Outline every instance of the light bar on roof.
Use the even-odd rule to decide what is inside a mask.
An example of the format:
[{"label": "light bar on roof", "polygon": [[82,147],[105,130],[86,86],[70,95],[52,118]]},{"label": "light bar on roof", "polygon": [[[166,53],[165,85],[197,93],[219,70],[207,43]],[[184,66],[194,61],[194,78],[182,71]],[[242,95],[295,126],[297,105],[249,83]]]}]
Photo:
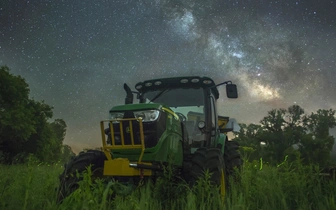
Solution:
[{"label": "light bar on roof", "polygon": [[187,79],[181,79],[180,82],[184,84],[189,82],[189,80]]}]

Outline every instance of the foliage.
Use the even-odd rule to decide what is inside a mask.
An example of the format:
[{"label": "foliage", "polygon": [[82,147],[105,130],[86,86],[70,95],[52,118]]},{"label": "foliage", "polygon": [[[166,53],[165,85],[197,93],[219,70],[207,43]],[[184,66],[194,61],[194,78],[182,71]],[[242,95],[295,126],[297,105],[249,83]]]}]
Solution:
[{"label": "foliage", "polygon": [[76,155],[72,150],[70,146],[66,145],[63,145],[61,150],[61,154],[60,161],[62,163],[67,163],[72,158]]},{"label": "foliage", "polygon": [[43,101],[39,102],[29,98],[29,86],[23,77],[11,74],[9,68],[5,66],[0,68],[0,163],[16,163],[25,162],[29,154],[33,154],[35,158],[41,161],[56,162],[61,158],[62,154],[63,142],[66,130],[66,123],[61,119],[57,119],[51,123],[48,121],[53,117],[52,107]]},{"label": "foliage", "polygon": [[331,147],[334,143],[334,138],[329,135],[329,129],[336,126],[335,110],[323,110],[319,109],[316,113],[311,113],[310,115],[306,115],[303,109],[297,105],[293,105],[287,109],[273,109],[269,111],[267,116],[262,119],[259,124],[241,124],[241,128],[240,132],[235,132],[236,138],[235,138],[240,144],[242,153],[251,160],[255,160],[261,157],[271,163],[279,163],[287,154],[290,160],[295,160],[298,158],[302,158],[304,164],[319,164],[323,166],[329,164]]},{"label": "foliage", "polygon": [[[59,210],[64,209],[97,209],[101,210],[110,209],[124,210],[129,209],[227,209],[231,210],[246,209],[256,210],[261,209],[296,209],[300,210],[319,209],[336,209],[336,182],[319,176],[318,166],[310,165],[302,165],[300,160],[292,162],[285,161],[274,167],[261,161],[244,162],[242,170],[240,183],[230,180],[230,188],[223,202],[219,195],[215,193],[216,189],[210,186],[206,174],[194,188],[186,187],[184,183],[169,185],[169,176],[165,175],[161,181],[155,183],[150,182],[138,187],[129,195],[114,195],[113,186],[117,183],[112,181],[104,182],[98,179],[91,180],[90,172],[83,175],[84,179],[77,190],[60,204],[56,203],[56,189],[58,185],[58,176],[62,170],[61,165],[36,164],[31,158],[26,165],[0,165],[0,193],[0,209],[22,209],[26,210],[33,209]],[[160,195],[161,192],[178,192],[180,188],[184,191],[179,196],[165,197]]]}]

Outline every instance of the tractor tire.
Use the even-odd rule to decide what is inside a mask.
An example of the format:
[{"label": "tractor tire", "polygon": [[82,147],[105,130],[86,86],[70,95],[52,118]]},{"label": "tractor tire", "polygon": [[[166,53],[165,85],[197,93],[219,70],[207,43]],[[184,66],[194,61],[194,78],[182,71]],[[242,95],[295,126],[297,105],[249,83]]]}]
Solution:
[{"label": "tractor tire", "polygon": [[91,167],[92,178],[103,178],[103,172],[104,162],[106,158],[105,154],[101,151],[95,150],[88,150],[88,151],[80,153],[72,159],[66,164],[65,164],[63,173],[59,176],[60,182],[58,189],[57,200],[60,204],[62,201],[79,187],[78,182],[84,179],[82,176],[77,176],[77,172],[80,174],[86,171],[88,167],[92,166]]},{"label": "tractor tire", "polygon": [[193,158],[192,159],[192,165],[190,173],[190,181],[191,185],[195,185],[198,179],[204,176],[204,172],[207,171],[212,174],[210,178],[210,181],[215,185],[220,186],[220,193],[223,197],[225,194],[225,169],[223,155],[219,148],[199,148],[194,154]]},{"label": "tractor tire", "polygon": [[236,173],[235,173],[238,168],[239,171],[242,165],[242,161],[239,150],[239,143],[235,141],[227,141],[225,142],[224,153],[224,158],[226,174],[226,178],[233,177],[237,182],[238,177]]}]

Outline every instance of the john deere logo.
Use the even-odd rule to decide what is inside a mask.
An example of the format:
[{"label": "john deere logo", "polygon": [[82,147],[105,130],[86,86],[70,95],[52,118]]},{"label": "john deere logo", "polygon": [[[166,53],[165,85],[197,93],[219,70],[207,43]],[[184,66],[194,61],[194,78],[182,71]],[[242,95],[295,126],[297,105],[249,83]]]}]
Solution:
[{"label": "john deere logo", "polygon": [[130,133],[130,127],[126,127],[126,133]]}]

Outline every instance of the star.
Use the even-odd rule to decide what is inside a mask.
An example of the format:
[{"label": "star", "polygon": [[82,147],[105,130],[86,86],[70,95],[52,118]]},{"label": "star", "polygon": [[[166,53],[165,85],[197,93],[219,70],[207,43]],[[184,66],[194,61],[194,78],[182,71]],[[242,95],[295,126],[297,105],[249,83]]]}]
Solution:
[{"label": "star", "polygon": [[109,1],[101,2],[85,0],[63,1],[31,1],[5,0],[0,7],[0,16],[2,20],[0,24],[0,65],[6,65],[11,69],[11,73],[23,76],[29,85],[31,98],[42,100],[54,107],[54,118],[64,119],[68,126],[65,142],[78,148],[96,147],[100,145],[99,121],[108,117],[108,112],[111,107],[124,103],[125,93],[122,86],[125,82],[132,87],[138,82],[148,79],[189,75],[210,76],[218,83],[231,79],[238,87],[240,97],[236,100],[226,100],[225,95],[225,88],[219,88],[221,98],[218,102],[219,111],[244,123],[257,122],[272,108],[286,108],[294,103],[299,105],[309,112],[321,108],[329,108],[336,109],[335,63],[336,30],[335,26],[334,1],[265,1],[226,1],[212,0],[205,2],[200,0],[175,2],[167,1]]}]

